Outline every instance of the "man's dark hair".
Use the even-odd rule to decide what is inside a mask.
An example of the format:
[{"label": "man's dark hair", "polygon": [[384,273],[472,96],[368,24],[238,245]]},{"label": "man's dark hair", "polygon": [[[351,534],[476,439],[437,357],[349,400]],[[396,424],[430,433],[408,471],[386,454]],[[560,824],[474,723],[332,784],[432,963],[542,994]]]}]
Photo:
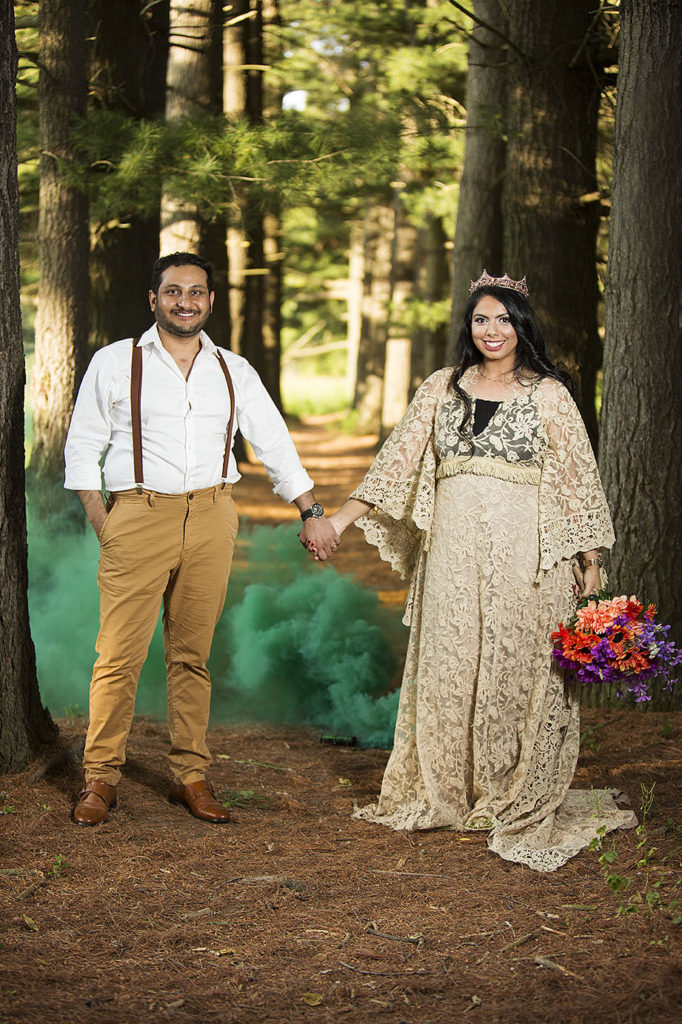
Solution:
[{"label": "man's dark hair", "polygon": [[151,278],[151,291],[156,295],[158,291],[163,274],[168,267],[192,265],[200,268],[205,271],[209,293],[213,291],[213,267],[211,263],[196,254],[188,252],[176,252],[157,259],[153,266]]}]

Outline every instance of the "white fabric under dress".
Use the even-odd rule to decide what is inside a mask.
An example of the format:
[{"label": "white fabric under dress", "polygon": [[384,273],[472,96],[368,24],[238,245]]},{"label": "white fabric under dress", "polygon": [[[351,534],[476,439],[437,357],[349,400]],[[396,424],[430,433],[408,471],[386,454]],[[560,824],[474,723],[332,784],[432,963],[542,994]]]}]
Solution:
[{"label": "white fabric under dress", "polygon": [[[544,872],[554,870],[588,844],[602,826],[607,830],[637,824],[632,810],[618,808],[612,791],[569,790],[579,751],[579,697],[551,658],[551,632],[575,607],[571,558],[576,552],[612,544],[611,523],[584,426],[566,390],[552,380],[522,388],[498,408],[484,432],[473,438],[474,454],[470,459],[456,429],[462,417],[462,404],[448,384],[453,371],[447,368],[427,380],[354,495],[377,506],[359,525],[399,571],[413,575],[407,615],[411,628],[394,742],[378,803],[356,810],[356,817],[406,830],[442,827],[489,830],[488,846],[502,857]],[[569,475],[553,484],[562,492],[543,499],[543,475],[556,474],[558,465]],[[578,489],[569,485],[571,472],[579,472]]]}]

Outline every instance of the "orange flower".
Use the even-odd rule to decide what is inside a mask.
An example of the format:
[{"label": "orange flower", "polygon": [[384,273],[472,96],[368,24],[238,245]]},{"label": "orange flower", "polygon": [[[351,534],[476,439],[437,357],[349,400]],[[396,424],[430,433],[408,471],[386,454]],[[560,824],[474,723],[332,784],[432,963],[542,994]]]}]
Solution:
[{"label": "orange flower", "polygon": [[592,648],[602,639],[596,633],[585,633],[578,631],[572,634],[564,631],[566,635],[562,636],[564,653],[565,657],[571,660],[585,664],[589,663],[593,660],[592,655]]},{"label": "orange flower", "polygon": [[619,665],[623,670],[632,672],[638,674],[651,667],[651,663],[645,653],[638,649],[634,649],[629,652],[628,656],[621,661]]}]

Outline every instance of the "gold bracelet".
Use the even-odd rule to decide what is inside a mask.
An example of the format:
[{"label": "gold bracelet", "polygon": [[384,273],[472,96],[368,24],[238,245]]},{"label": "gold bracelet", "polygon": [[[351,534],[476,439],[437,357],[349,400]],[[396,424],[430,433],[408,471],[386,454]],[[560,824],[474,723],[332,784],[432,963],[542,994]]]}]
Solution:
[{"label": "gold bracelet", "polygon": [[582,569],[584,570],[589,567],[595,565],[601,568],[603,565],[603,561],[601,555],[597,555],[596,557],[587,559],[581,559]]}]

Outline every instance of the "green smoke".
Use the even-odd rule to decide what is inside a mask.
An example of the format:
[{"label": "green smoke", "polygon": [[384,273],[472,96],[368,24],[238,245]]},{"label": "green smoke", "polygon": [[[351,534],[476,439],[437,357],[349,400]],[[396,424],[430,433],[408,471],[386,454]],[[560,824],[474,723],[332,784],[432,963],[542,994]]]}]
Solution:
[{"label": "green smoke", "polygon": [[[356,735],[362,744],[386,747],[391,743],[399,693],[390,691],[397,667],[395,651],[400,628],[398,614],[382,607],[376,594],[329,566],[319,567],[299,546],[294,525],[271,528],[241,524],[226,608],[216,631],[210,665],[213,684],[212,722],[271,721],[315,725],[332,732]],[[29,509],[29,601],[42,698],[55,716],[87,710],[88,692],[98,625],[98,595],[96,580],[99,545],[92,530],[47,535]],[[166,691],[161,628],[158,624],[140,680],[136,712],[164,718],[166,712]]]}]

